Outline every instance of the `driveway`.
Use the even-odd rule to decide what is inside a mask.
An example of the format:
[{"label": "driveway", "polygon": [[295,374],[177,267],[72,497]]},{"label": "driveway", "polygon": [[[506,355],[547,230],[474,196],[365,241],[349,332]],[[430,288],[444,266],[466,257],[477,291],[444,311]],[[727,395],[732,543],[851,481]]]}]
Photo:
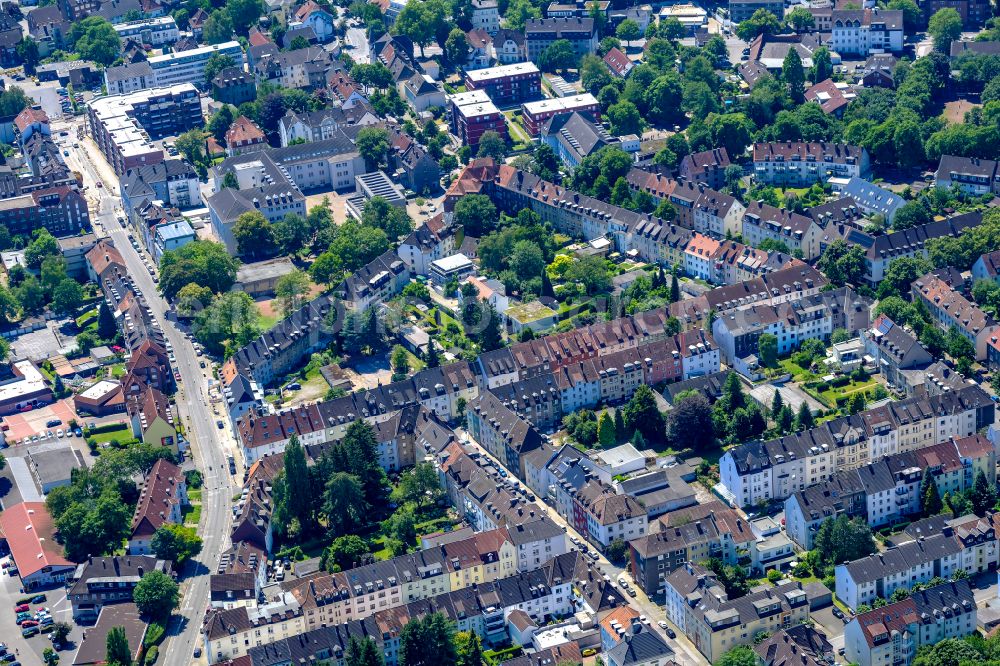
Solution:
[{"label": "driveway", "polygon": [[[21,593],[20,580],[16,577],[7,576],[6,569],[0,576],[0,640],[7,645],[7,649],[14,653],[23,666],[42,666],[43,661],[41,656],[44,648],[52,646],[48,634],[41,634],[25,639],[21,634],[21,630],[16,624],[13,610],[17,601],[26,595]],[[49,608],[55,621],[70,624],[73,628],[70,634],[69,643],[60,653],[68,663],[82,640],[85,629],[73,623],[70,603],[66,598],[66,591],[62,586],[35,593],[44,593],[48,599],[41,604],[31,604],[32,612],[44,606]]]},{"label": "driveway", "polygon": [[835,652],[844,646],[844,624],[842,619],[838,618],[833,615],[834,606],[833,605],[811,612],[810,616],[817,626],[826,636],[833,646]]}]

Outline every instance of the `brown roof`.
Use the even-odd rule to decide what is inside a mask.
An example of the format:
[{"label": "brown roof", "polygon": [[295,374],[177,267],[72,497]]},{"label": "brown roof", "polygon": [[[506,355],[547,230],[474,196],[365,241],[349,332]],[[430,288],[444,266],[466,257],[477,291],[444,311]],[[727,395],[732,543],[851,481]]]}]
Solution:
[{"label": "brown roof", "polygon": [[107,649],[107,635],[113,627],[123,627],[131,653],[136,661],[141,649],[147,626],[141,619],[138,609],[134,603],[129,602],[103,606],[95,626],[87,630],[85,638],[72,662],[72,666],[79,666],[106,663]]},{"label": "brown roof", "polygon": [[22,132],[29,126],[34,123],[40,123],[49,124],[49,119],[45,111],[39,108],[29,106],[20,112],[16,117],[14,122],[20,132]]},{"label": "brown roof", "polygon": [[178,488],[183,484],[183,476],[179,467],[164,459],[160,459],[154,465],[146,479],[132,520],[132,536],[150,536],[165,523],[172,505],[179,503]]},{"label": "brown roof", "polygon": [[233,123],[226,133],[226,142],[228,146],[233,147],[241,145],[260,143],[265,142],[265,136],[262,130],[251,120],[241,114]]},{"label": "brown roof", "polygon": [[100,277],[109,266],[117,266],[124,270],[125,263],[121,255],[110,241],[101,239],[86,255],[87,260],[97,275]]}]

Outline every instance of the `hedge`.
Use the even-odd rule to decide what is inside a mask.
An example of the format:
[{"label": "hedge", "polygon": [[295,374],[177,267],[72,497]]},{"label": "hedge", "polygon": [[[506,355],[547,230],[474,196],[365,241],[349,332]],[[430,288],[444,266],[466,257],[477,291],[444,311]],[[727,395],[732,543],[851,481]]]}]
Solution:
[{"label": "hedge", "polygon": [[155,646],[151,646],[147,651],[145,655],[144,662],[145,666],[152,666],[157,661],[158,655],[158,648]]},{"label": "hedge", "polygon": [[143,644],[144,646],[153,648],[161,642],[165,634],[165,626],[157,622],[150,622],[148,626],[146,634],[143,640]]}]

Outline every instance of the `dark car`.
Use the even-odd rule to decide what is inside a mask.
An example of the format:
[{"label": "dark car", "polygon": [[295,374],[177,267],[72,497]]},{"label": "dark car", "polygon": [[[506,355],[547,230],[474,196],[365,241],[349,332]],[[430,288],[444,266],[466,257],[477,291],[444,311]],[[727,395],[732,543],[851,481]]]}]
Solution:
[{"label": "dark car", "polygon": [[839,619],[841,619],[844,617],[844,613],[838,608],[834,607],[833,612],[832,610],[833,615]]},{"label": "dark car", "polygon": [[224,427],[223,421],[221,420],[217,420],[216,423],[218,429],[223,429]]},{"label": "dark car", "polygon": [[40,594],[33,597],[29,602],[33,604],[37,604],[44,603],[47,599],[46,594]]},{"label": "dark car", "polygon": [[46,422],[46,427],[50,428],[58,426],[62,424],[62,420],[60,419],[50,419],[50,420]]},{"label": "dark car", "polygon": [[666,631],[667,635],[672,639],[676,639],[676,634],[672,628],[668,627],[667,626]]},{"label": "dark car", "polygon": [[200,647],[195,647],[193,655],[195,658],[199,658],[201,655],[202,651]]}]

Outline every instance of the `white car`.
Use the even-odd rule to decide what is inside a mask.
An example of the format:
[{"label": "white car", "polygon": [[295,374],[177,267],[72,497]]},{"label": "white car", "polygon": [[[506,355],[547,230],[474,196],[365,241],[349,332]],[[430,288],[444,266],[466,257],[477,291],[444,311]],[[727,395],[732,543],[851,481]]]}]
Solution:
[{"label": "white car", "polygon": [[58,429],[56,432],[56,434],[57,438],[61,438],[64,436],[64,432],[62,429]]},{"label": "white car", "polygon": [[639,619],[642,624],[647,624],[647,626],[650,622],[648,618],[644,615],[640,615]]},{"label": "white car", "polygon": [[659,622],[658,620],[658,626],[662,629],[666,629],[668,625],[667,624],[664,620],[660,620]]}]

